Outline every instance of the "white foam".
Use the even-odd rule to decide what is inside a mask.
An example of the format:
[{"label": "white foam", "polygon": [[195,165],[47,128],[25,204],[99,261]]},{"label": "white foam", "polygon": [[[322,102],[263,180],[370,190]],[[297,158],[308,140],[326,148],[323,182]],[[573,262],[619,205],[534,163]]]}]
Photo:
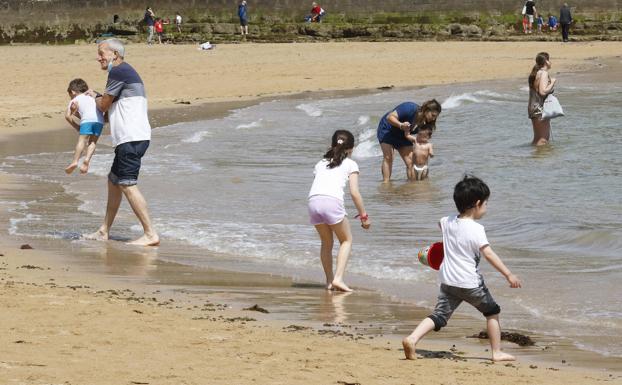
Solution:
[{"label": "white foam", "polygon": [[356,146],[352,154],[353,158],[358,159],[363,159],[368,158],[377,157],[382,155],[382,151],[375,136],[376,130],[374,129],[367,129],[360,134],[358,140],[359,145]]},{"label": "white foam", "polygon": [[357,121],[357,125],[359,126],[363,126],[369,123],[370,121],[370,116],[366,115],[362,115],[358,117]]},{"label": "white foam", "polygon": [[42,217],[40,215],[32,214],[27,214],[21,218],[10,218],[9,221],[10,225],[8,231],[10,235],[25,235],[19,233],[19,228],[20,224],[25,223],[36,221],[41,221]]},{"label": "white foam", "polygon": [[482,103],[483,101],[472,93],[464,93],[457,95],[452,95],[445,100],[442,104],[443,110],[449,109],[453,109],[459,107],[467,102],[476,103]]},{"label": "white foam", "polygon": [[261,127],[263,119],[260,119],[247,124],[240,124],[236,126],[236,129],[248,129]]},{"label": "white foam", "polygon": [[309,104],[304,104],[304,103],[297,106],[296,105],[296,109],[300,110],[306,113],[308,116],[313,117],[318,117],[322,116],[323,112],[319,107]]},{"label": "white foam", "polygon": [[185,143],[198,143],[204,140],[205,138],[210,136],[212,134],[208,131],[199,131],[187,138],[182,139],[181,141]]}]

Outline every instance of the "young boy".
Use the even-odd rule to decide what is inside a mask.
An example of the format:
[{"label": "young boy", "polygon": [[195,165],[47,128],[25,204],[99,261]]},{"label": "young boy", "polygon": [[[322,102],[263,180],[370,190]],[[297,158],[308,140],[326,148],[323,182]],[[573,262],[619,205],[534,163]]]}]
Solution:
[{"label": "young boy", "polygon": [[435,125],[427,124],[418,129],[417,133],[414,137],[413,144],[413,163],[415,180],[422,180],[427,178],[429,173],[428,164],[429,159],[434,156],[432,143],[430,141],[433,131]]},{"label": "young boy", "polygon": [[488,290],[479,271],[479,264],[482,254],[506,279],[512,288],[521,288],[521,281],[504,264],[490,246],[483,226],[475,222],[484,216],[487,210],[487,201],[490,195],[490,190],[484,182],[475,177],[465,176],[454,188],[454,201],[460,215],[442,218],[439,223],[443,236],[444,258],[439,271],[441,283],[440,292],[434,312],[422,321],[411,334],[402,340],[406,359],[416,359],[415,349],[418,342],[428,333],[433,330],[437,331],[444,327],[454,311],[465,300],[480,311],[487,318],[487,330],[490,341],[493,361],[510,361],[516,359],[511,355],[501,351],[499,318],[500,308]]},{"label": "young boy", "polygon": [[[86,154],[82,165],[79,171],[84,174],[88,172],[89,164],[94,153],[97,141],[102,132],[104,121],[103,115],[97,108],[93,97],[84,94],[89,88],[85,81],[79,78],[70,81],[67,91],[71,100],[66,111],[65,117],[69,124],[77,130],[80,135],[75,150],[73,159],[71,164],[64,169],[67,174],[71,174],[78,165],[78,162],[86,146],[87,149]],[[81,119],[79,124],[75,122],[74,117]]]}]

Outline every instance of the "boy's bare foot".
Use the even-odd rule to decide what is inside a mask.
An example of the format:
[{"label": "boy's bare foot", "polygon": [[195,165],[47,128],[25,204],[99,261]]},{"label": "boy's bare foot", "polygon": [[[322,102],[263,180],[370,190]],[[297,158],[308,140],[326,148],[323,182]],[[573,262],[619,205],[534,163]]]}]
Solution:
[{"label": "boy's bare foot", "polygon": [[402,344],[404,349],[405,358],[409,360],[414,360],[417,358],[416,355],[415,343],[409,338],[411,337],[406,337],[402,340]]},{"label": "boy's bare foot", "polygon": [[72,163],[64,169],[67,174],[71,174],[77,167],[77,163],[73,162],[75,163]]},{"label": "boy's bare foot", "polygon": [[502,351],[498,352],[493,352],[492,356],[492,360],[496,362],[503,361],[515,361],[516,359],[515,357],[507,353],[501,352]]},{"label": "boy's bare foot", "polygon": [[82,235],[82,239],[91,240],[105,241],[108,240],[108,234],[100,230],[96,230],[98,231],[88,234],[86,234]]},{"label": "boy's bare foot", "polygon": [[82,165],[80,167],[80,173],[82,174],[86,174],[88,171],[90,162],[84,161]]},{"label": "boy's bare foot", "polygon": [[332,283],[332,290],[336,290],[346,292],[352,292],[353,290],[351,289],[342,281],[333,280]]},{"label": "boy's bare foot", "polygon": [[145,234],[141,237],[133,241],[126,243],[130,245],[147,246],[159,246],[160,242],[159,238],[157,235],[149,236]]}]

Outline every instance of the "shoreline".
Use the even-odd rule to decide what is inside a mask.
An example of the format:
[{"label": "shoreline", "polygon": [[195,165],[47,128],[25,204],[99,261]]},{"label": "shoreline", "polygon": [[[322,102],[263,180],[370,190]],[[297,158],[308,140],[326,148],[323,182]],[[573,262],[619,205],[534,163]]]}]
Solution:
[{"label": "shoreline", "polygon": [[[499,364],[495,364],[491,369],[487,366],[481,370],[476,370],[474,376],[479,379],[479,383],[486,383],[480,376],[490,375],[492,370],[493,371],[499,374],[500,372],[505,380],[507,375],[509,383],[515,383],[513,381],[517,381],[516,383],[518,383],[520,376],[527,376],[531,377],[535,372],[536,378],[540,378],[540,381],[555,380],[559,380],[559,383],[569,384],[578,383],[584,384],[586,380],[585,375],[594,376],[590,379],[594,379],[596,382],[596,378],[606,381],[611,380],[612,377],[609,376],[610,372],[606,372],[605,374],[600,370],[593,368],[577,368],[573,366],[563,366],[561,371],[557,372],[558,368],[552,367],[555,369],[550,369],[542,367],[533,369],[529,367],[532,362],[530,358],[527,358],[526,361],[518,361],[519,364],[513,363],[511,367],[503,367]],[[213,117],[212,113],[221,114],[225,114],[229,107],[237,103],[233,102],[223,102],[223,104],[219,104],[219,107],[214,109],[210,108],[210,112],[202,111],[208,107],[213,107],[213,105],[190,105],[192,106],[181,105],[170,110],[161,109],[159,110],[151,110],[152,116],[152,120],[155,122],[160,122],[158,126],[166,125],[166,122],[177,122],[186,117],[192,115],[191,119],[196,120],[195,117],[204,113]],[[49,282],[50,279],[59,280],[59,279],[56,275],[52,275],[52,278],[48,277],[45,277],[47,280],[35,282],[28,282],[34,284],[22,286],[25,287],[32,286],[36,293],[35,295],[31,293],[28,295],[44,296],[42,297],[56,296],[52,293],[55,289],[45,288],[45,284]],[[401,364],[398,360],[402,359],[402,353],[398,350],[401,348],[389,339],[388,344],[386,344],[391,346],[389,355],[387,358],[390,361],[383,361],[389,365],[395,365],[396,361],[400,366]],[[281,337],[280,333],[284,333],[278,329],[288,326],[280,323],[284,321],[272,320],[267,320],[265,324],[261,323],[260,329],[264,328],[268,329],[272,332],[276,333],[276,339]],[[428,348],[432,346],[445,352],[448,348],[447,343],[442,340],[440,342],[432,337],[430,339],[426,339],[422,344],[424,348]],[[19,251],[11,248],[9,252],[4,251],[6,254],[11,253],[15,253],[21,258],[18,263],[30,264],[35,265],[41,261],[41,258],[37,261],[31,263],[28,256],[27,251]],[[79,294],[81,301],[97,301],[97,293],[85,293]],[[378,343],[381,345],[375,346],[371,346],[371,351],[375,352],[370,356],[372,357],[380,351],[387,349],[381,346],[387,340],[379,338],[383,340],[380,343],[376,337],[374,343]],[[248,314],[248,312],[239,312],[237,309],[238,313],[232,313],[234,314],[225,316],[231,318],[242,317],[260,318],[254,315],[254,313]],[[443,362],[443,366],[445,361],[452,363],[456,365],[462,365],[460,360],[454,360],[450,358],[449,360],[445,360],[435,359],[434,364],[428,365],[429,361],[423,360],[419,360],[427,363],[425,365],[431,366],[436,365],[437,362]],[[82,280],[81,272],[70,278],[74,282],[71,286],[84,286],[84,282]],[[26,281],[29,279],[27,275],[21,275],[22,273],[27,272],[39,272],[39,269],[20,269],[20,275],[18,279]],[[358,354],[360,349],[367,351],[367,347],[357,345],[362,343],[360,342],[351,342],[355,344],[352,348],[352,350],[348,352]],[[123,310],[124,306],[124,300],[117,300],[108,298],[107,301],[112,301],[115,305],[111,308],[115,308]],[[8,237],[3,235],[0,239],[0,244],[4,247],[10,243],[14,243],[13,237]],[[243,325],[239,325],[240,328],[244,330],[249,332],[248,338],[254,338],[253,334],[257,332],[256,331],[252,325],[248,330],[249,326]],[[8,140],[7,147],[11,147],[19,138],[25,138],[21,134],[16,136],[9,136],[7,140]],[[480,360],[476,363],[469,364],[463,369],[469,371],[477,369],[483,366],[479,363],[483,360]],[[319,337],[318,343],[329,344],[333,344],[337,345],[337,341],[330,339],[326,341],[326,336],[322,337]],[[166,309],[167,305],[162,305],[163,314],[159,314],[158,316],[165,317],[174,317],[170,314],[166,311],[169,310],[177,311],[174,309]],[[533,355],[535,359],[533,366],[544,365],[548,366],[548,363],[542,363],[538,359],[539,354],[536,351]],[[245,321],[222,321],[225,328],[229,325],[236,324],[235,328],[238,329],[237,323],[241,323]],[[317,97],[317,94],[313,93],[300,93],[298,94],[287,96],[295,98],[307,95]],[[369,90],[360,90],[344,91],[347,92],[351,92],[353,96],[358,93],[373,92],[374,88]],[[260,100],[255,99],[242,102],[241,103],[248,105],[253,105],[261,102],[261,98]],[[72,295],[76,290],[69,288],[65,288],[67,292],[63,292],[62,296]],[[437,373],[429,373],[423,375],[430,375],[430,381],[438,381]],[[116,286],[117,284],[112,285],[111,281],[107,281],[104,283],[99,283],[106,289],[111,286]],[[459,344],[459,349],[465,349],[466,342],[460,339]],[[50,274],[56,274],[59,272],[56,270],[63,268],[56,267],[52,267],[52,270],[49,270]],[[302,339],[306,344],[309,338],[315,339],[315,336],[307,336],[306,333]],[[375,377],[370,374],[370,377],[368,377],[368,381],[363,381],[366,383],[370,382],[374,382]],[[433,372],[435,371],[431,368],[420,368],[417,365],[417,370],[421,370],[425,372],[426,370],[430,370]],[[13,270],[17,270],[16,267],[18,267],[17,262],[10,266],[12,267],[11,274],[13,274]],[[354,376],[348,379],[348,381],[362,380],[360,378]],[[515,380],[513,376],[514,371],[521,374]],[[280,287],[284,288],[290,287],[286,278],[286,283]],[[274,99],[276,96],[266,96],[264,100]],[[120,286],[126,288],[131,285],[126,282]],[[134,326],[139,327],[141,321],[136,321]],[[349,333],[346,327],[345,329],[341,329],[341,332]],[[467,383],[462,381],[464,379],[461,377],[456,377],[462,383]],[[345,338],[346,340],[350,337],[341,335],[341,337],[335,337],[338,338]],[[114,255],[119,256],[119,250],[115,250]],[[477,333],[477,329],[468,329],[474,333]],[[406,374],[399,371],[403,368],[395,368],[399,373]],[[358,364],[369,365],[369,362],[363,362]],[[571,359],[567,361],[574,366],[574,363]],[[257,359],[261,359],[262,355],[259,355],[254,358]],[[579,376],[581,382],[576,378],[571,376]],[[216,321],[209,321],[211,326]],[[450,338],[445,338],[444,341],[450,341]],[[348,364],[347,359],[342,364]],[[40,289],[44,289],[44,292],[37,291]],[[415,322],[421,317],[417,317],[414,321]],[[2,185],[6,186],[4,179]],[[369,358],[368,353],[363,354]],[[409,377],[401,377],[405,380]],[[305,381],[311,381],[308,377]],[[535,379],[533,383],[539,383]],[[238,348],[244,349],[243,345]],[[619,376],[617,377],[613,377],[618,379],[622,377]],[[331,93],[336,91],[325,91]],[[7,361],[2,360],[5,365]],[[275,285],[272,283],[267,286],[273,287],[269,285]],[[149,289],[149,286],[146,286],[145,289]],[[279,282],[279,277],[275,279]],[[337,346],[329,348],[333,348],[337,349]],[[328,333],[328,335],[335,334],[333,333]],[[144,315],[145,311],[141,309]],[[481,351],[479,351],[479,355],[481,356]],[[556,383],[554,382],[545,382],[548,383]],[[117,264],[118,264],[119,260],[116,260]],[[383,334],[384,333],[379,333],[376,335]],[[473,353],[469,352],[469,354],[477,354]],[[430,356],[434,357],[434,353]],[[223,360],[227,360],[226,356]],[[559,374],[559,378],[555,377]],[[45,260],[45,255],[42,260]],[[253,321],[249,321],[248,324],[249,324]],[[570,378],[565,377],[570,375]],[[400,87],[401,90],[405,88]],[[237,272],[238,276],[241,274]],[[451,366],[447,369],[450,370]],[[192,109],[194,113],[190,111]],[[198,115],[194,115],[195,112]],[[32,145],[31,143],[26,145]],[[117,243],[116,241],[111,243]],[[353,296],[349,296],[348,299]],[[80,307],[77,304],[76,307]],[[298,341],[299,344],[302,341]],[[264,383],[270,383],[268,381]],[[238,302],[233,301],[237,304]],[[129,285],[124,287],[125,286],[122,285]],[[407,305],[413,307],[415,306]],[[16,345],[21,345],[21,343]],[[274,338],[274,335],[271,336]],[[332,95],[326,96],[328,97]],[[113,245],[113,249],[115,248]],[[87,292],[90,290],[86,290]],[[261,303],[258,305],[262,305]],[[549,378],[552,376],[553,378]],[[483,345],[487,346],[486,344]]]}]

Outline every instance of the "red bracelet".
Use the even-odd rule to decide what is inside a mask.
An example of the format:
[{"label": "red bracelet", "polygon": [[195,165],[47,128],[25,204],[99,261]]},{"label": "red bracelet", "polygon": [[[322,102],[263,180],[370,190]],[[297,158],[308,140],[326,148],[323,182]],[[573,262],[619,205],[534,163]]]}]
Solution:
[{"label": "red bracelet", "polygon": [[355,216],[355,218],[359,218],[361,221],[365,221],[369,219],[369,215],[367,213],[363,215],[359,214]]}]

